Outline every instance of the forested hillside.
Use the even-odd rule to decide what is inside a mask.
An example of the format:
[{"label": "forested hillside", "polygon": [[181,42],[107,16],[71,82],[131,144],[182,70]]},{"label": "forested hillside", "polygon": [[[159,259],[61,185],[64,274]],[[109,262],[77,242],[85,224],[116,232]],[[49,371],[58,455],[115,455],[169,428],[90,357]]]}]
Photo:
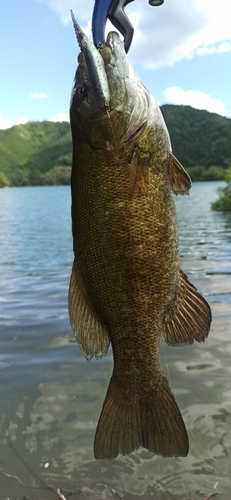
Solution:
[{"label": "forested hillside", "polygon": [[[23,125],[18,125],[6,130],[0,130],[0,186],[48,185],[57,184],[68,184],[70,180],[72,147],[71,142],[70,126],[68,122],[56,123],[46,121],[42,122],[30,122]],[[193,180],[216,180],[223,179],[227,168],[231,163],[231,120],[214,113],[210,113],[187,106],[165,105],[161,107],[171,138],[173,152],[189,173]]]},{"label": "forested hillside", "polygon": [[189,106],[162,105],[161,109],[167,125],[170,135],[174,154],[181,162],[191,176],[193,180],[220,180],[224,179],[225,170],[231,165],[231,120],[214,113],[210,113],[204,110],[198,110]]},{"label": "forested hillside", "polygon": [[7,179],[8,185],[17,186],[34,185],[67,184],[70,182],[71,160],[71,143],[70,126],[68,122],[56,123],[45,121],[43,122],[29,122],[25,124],[16,126],[6,130],[0,130],[0,186],[2,177]]}]

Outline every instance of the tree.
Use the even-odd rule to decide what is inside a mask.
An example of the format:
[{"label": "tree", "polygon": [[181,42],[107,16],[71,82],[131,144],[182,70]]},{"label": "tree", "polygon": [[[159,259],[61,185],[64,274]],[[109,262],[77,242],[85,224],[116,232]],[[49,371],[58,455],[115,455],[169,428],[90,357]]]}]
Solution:
[{"label": "tree", "polygon": [[227,184],[225,187],[219,188],[218,189],[219,198],[214,202],[212,204],[212,209],[218,211],[231,211],[231,165],[230,165],[225,174],[225,180]]},{"label": "tree", "polygon": [[7,187],[11,184],[10,183],[5,173],[1,171],[0,172],[0,188]]}]

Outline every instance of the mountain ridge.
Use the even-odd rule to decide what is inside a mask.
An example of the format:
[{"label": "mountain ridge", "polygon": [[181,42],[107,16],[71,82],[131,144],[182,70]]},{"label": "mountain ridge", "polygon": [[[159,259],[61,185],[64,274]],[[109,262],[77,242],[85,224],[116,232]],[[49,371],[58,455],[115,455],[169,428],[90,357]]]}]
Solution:
[{"label": "mountain ridge", "polygon": [[[36,122],[17,125],[5,130],[0,130],[0,186],[52,185],[61,184],[69,184],[71,169],[72,145],[70,127],[69,122],[52,122],[48,121]],[[171,139],[173,152],[194,180],[223,180],[228,167],[231,163],[231,120],[216,114],[186,106],[165,104],[161,108]]]}]

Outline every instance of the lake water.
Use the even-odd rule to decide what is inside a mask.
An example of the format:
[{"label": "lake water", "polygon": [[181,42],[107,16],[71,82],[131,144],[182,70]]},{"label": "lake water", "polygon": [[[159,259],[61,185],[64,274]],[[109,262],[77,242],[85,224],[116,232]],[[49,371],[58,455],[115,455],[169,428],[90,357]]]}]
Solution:
[{"label": "lake water", "polygon": [[95,499],[122,498],[126,500],[146,499],[169,500],[208,500],[210,493],[216,493],[216,499],[229,500],[231,492],[231,214],[211,212],[210,203],[217,197],[216,188],[223,183],[194,183],[189,197],[176,197],[182,266],[195,286],[202,292],[212,307],[213,317],[212,329],[205,344],[179,348],[169,348],[161,341],[161,362],[182,412],[189,433],[190,451],[187,458],[165,459],[153,455],[144,450],[139,450],[124,458],[96,462],[93,457],[93,441],[96,424],[112,369],[111,352],[103,360],[87,363],[74,340],[68,319],[67,296],[73,255],[70,214],[70,187],[41,187],[0,189],[0,455],[0,500],[47,500],[58,497],[54,491],[61,487],[66,498],[81,499]]}]

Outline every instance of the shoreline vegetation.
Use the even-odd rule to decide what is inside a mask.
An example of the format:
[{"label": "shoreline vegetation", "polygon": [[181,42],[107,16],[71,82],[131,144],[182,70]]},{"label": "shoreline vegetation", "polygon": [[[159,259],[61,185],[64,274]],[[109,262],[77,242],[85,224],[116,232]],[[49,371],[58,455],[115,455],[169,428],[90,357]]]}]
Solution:
[{"label": "shoreline vegetation", "polygon": [[[19,186],[60,185],[70,185],[72,154],[72,142],[69,122],[55,122],[44,121],[42,122],[30,122],[12,127],[5,130],[0,130],[0,187]],[[167,105],[160,106],[171,138],[173,153],[177,157],[194,181],[212,181],[223,180],[227,181],[227,186],[219,189],[219,199],[211,205],[214,210],[231,210],[231,120],[214,113],[210,113],[204,110],[198,110],[189,106]]]},{"label": "shoreline vegetation", "polygon": [[226,170],[225,175],[226,186],[218,188],[217,191],[219,196],[218,199],[213,202],[211,206],[212,210],[217,211],[227,212],[231,212],[231,166]]}]

